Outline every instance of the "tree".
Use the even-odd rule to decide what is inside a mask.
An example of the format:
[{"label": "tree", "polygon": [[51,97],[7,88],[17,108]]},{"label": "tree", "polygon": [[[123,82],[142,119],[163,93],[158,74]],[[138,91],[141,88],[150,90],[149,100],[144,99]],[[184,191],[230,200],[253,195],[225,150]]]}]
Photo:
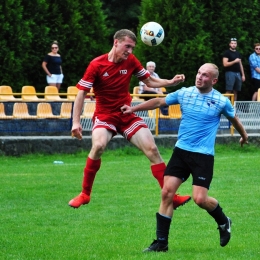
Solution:
[{"label": "tree", "polygon": [[[198,69],[200,64],[210,60],[213,54],[210,39],[210,33],[205,30],[206,24],[206,20],[201,19],[205,12],[205,8],[203,4],[199,6],[192,0],[183,1],[161,0],[152,1],[148,0],[143,0],[141,5],[142,13],[140,19],[139,30],[143,24],[149,21],[155,21],[162,25],[166,34],[164,40],[160,45],[152,47],[147,46],[141,43],[137,46],[135,52],[144,65],[149,60],[155,61],[157,65],[157,71],[162,78],[172,78],[175,74],[184,73],[186,77],[186,81],[183,85],[194,85],[194,78],[196,70]],[[176,87],[172,87],[171,90],[178,89],[180,85]]]},{"label": "tree", "polygon": [[213,59],[220,69],[220,77],[218,85],[220,91],[225,92],[225,88],[224,71],[222,63],[222,55],[225,49],[229,47],[230,38],[234,37],[238,39],[238,46],[237,48],[242,55],[242,63],[243,63],[246,76],[246,80],[243,84],[242,90],[238,97],[241,100],[251,100],[251,75],[248,60],[249,56],[254,50],[254,43],[259,42],[260,40],[260,34],[258,21],[260,8],[258,0],[238,1],[216,1],[208,0],[206,6],[207,20],[209,25],[207,30],[211,32],[212,49],[214,54]]},{"label": "tree", "polygon": [[105,22],[105,17],[101,9],[102,3],[98,0],[66,0],[62,1],[56,0],[37,0],[33,1],[21,0],[4,0],[0,7],[0,24],[1,44],[0,57],[2,61],[2,69],[0,73],[1,84],[11,85],[15,92],[20,92],[23,85],[32,85],[36,87],[38,92],[42,92],[46,84],[46,76],[41,66],[42,61],[44,56],[50,51],[50,47],[53,40],[58,40],[61,54],[63,61],[64,77],[64,86],[71,85],[75,85],[82,76],[89,62],[96,56],[104,52],[108,47],[107,43],[106,45],[108,32]]},{"label": "tree", "polygon": [[[193,85],[196,73],[200,65],[206,62],[211,62],[217,64],[220,70],[219,82],[215,87],[223,93],[225,88],[224,74],[222,62],[222,53],[228,48],[228,44],[231,37],[238,37],[238,50],[243,54],[243,60],[246,76],[246,82],[243,84],[242,91],[238,97],[242,100],[250,100],[250,75],[248,63],[248,57],[253,51],[253,44],[260,41],[260,33],[258,29],[258,20],[260,7],[257,0],[241,1],[222,1],[204,0],[200,1],[190,0],[143,0],[141,4],[142,15],[139,18],[140,22],[138,28],[139,30],[143,24],[149,21],[155,21],[161,24],[165,30],[165,38],[161,45],[154,47],[149,47],[141,43],[136,47],[135,54],[139,57],[143,64],[150,59],[156,62],[159,75],[163,77],[169,78],[178,73],[184,73],[186,76],[186,82],[177,86],[171,90],[184,86]],[[133,86],[137,83],[132,83]]]},{"label": "tree", "polygon": [[113,36],[115,32],[121,29],[127,29],[131,30],[136,33],[137,28],[139,21],[138,17],[141,13],[140,6],[140,0],[125,1],[119,0],[101,0],[103,4],[102,9],[102,11],[103,9],[106,16],[106,23],[108,27],[109,39],[111,44],[113,41]]},{"label": "tree", "polygon": [[[1,45],[0,56],[2,63],[1,69],[0,73],[1,85],[10,85],[16,90],[20,89],[22,85],[27,84],[27,80],[28,72],[33,71],[32,60],[31,51],[33,47],[33,41],[34,37],[31,30],[31,25],[32,21],[24,18],[24,12],[26,12],[26,7],[23,6],[23,0],[5,0],[0,6],[0,23]],[[38,5],[38,1],[36,0],[34,4]]]}]

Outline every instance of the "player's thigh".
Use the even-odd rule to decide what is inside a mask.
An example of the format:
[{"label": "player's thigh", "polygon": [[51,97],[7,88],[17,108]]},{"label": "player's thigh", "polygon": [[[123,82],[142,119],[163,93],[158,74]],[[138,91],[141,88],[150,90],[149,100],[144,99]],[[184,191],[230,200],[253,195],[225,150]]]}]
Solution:
[{"label": "player's thigh", "polygon": [[129,141],[133,144],[142,151],[143,151],[146,156],[152,161],[157,161],[153,163],[160,163],[162,160],[155,142],[154,138],[152,134],[148,128],[140,128],[132,137]]},{"label": "player's thigh", "polygon": [[174,195],[178,189],[181,184],[182,184],[182,180],[179,178],[174,176],[166,175],[165,177],[164,175],[164,180],[163,193],[167,194],[171,193],[170,194]]},{"label": "player's thigh", "polygon": [[150,148],[152,146],[156,146],[155,143],[154,139],[149,129],[147,128],[140,128],[132,137],[130,140],[130,142],[136,146],[141,150],[145,150]]},{"label": "player's thigh", "polygon": [[92,147],[90,152],[91,158],[95,158],[101,156],[101,155],[105,149],[108,143],[111,139],[113,135],[112,131],[109,130],[105,128],[95,128],[92,133]]},{"label": "player's thigh", "polygon": [[193,199],[194,200],[196,204],[201,204],[205,203],[206,199],[207,201],[208,193],[208,189],[204,187],[195,185],[193,185],[193,189],[192,193]]}]

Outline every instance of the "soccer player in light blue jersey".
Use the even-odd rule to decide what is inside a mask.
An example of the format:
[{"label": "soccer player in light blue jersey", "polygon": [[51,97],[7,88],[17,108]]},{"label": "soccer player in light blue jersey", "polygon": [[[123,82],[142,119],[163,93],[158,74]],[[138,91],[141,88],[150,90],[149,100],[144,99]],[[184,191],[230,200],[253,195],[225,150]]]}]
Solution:
[{"label": "soccer player in light blue jersey", "polygon": [[157,224],[156,234],[157,238],[149,247],[144,250],[146,252],[152,251],[159,252],[164,252],[168,251],[168,236],[171,222],[173,215],[173,208],[171,199],[178,189],[180,185],[192,175],[193,181],[193,200],[199,207],[206,210],[217,222],[220,235],[220,245],[224,246],[229,242],[231,235],[231,219],[225,215],[217,200],[207,195],[213,175],[214,157],[214,146],[221,115],[222,114],[230,121],[241,136],[240,141],[241,146],[247,142],[248,136],[243,126],[235,114],[234,109],[229,99],[213,88],[218,80],[219,71],[217,65],[210,63],[206,63],[200,67],[197,73],[195,81],[195,86],[180,89],[174,92],[169,94],[164,98],[155,98],[133,107],[123,106],[121,109],[123,113],[132,113],[138,111],[153,109],[167,105],[180,104],[182,113],[181,121],[178,134],[178,140],[175,145],[174,151],[165,171],[161,202],[159,210],[156,214]]}]

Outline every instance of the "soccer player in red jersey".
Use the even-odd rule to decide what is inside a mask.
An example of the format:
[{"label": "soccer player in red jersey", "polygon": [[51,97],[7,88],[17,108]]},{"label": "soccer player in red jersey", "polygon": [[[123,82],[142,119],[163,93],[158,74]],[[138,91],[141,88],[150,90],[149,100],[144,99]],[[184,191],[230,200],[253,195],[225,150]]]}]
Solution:
[{"label": "soccer player in red jersey", "polygon": [[[69,206],[76,208],[89,203],[93,184],[96,174],[100,167],[101,163],[101,156],[110,140],[118,133],[142,151],[150,161],[152,174],[157,180],[161,188],[163,187],[163,179],[166,166],[159,152],[151,133],[143,119],[133,114],[123,114],[120,108],[124,105],[130,105],[132,99],[129,92],[129,86],[132,75],[134,75],[148,86],[152,88],[158,88],[176,85],[185,80],[184,74],[174,76],[171,80],[150,77],[149,73],[132,53],[136,44],[136,36],[132,31],[125,29],[115,32],[113,46],[109,53],[100,56],[91,61],[83,77],[76,86],[79,90],[74,104],[73,117],[72,136],[82,140],[82,128],[80,122],[80,117],[85,97],[93,86],[96,102],[96,108],[93,116],[92,141],[92,146],[86,161],[82,185],[82,192],[76,197],[69,202]],[[180,196],[175,194],[173,198],[173,206],[176,208],[188,202],[191,198],[190,196]]]}]

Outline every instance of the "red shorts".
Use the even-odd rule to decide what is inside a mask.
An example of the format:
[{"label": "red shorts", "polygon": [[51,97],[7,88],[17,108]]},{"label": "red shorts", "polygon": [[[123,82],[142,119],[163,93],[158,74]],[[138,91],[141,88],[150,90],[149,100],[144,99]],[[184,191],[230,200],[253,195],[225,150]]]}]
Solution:
[{"label": "red shorts", "polygon": [[122,135],[124,137],[129,141],[134,134],[141,128],[148,128],[148,127],[141,117],[139,117],[134,114],[124,114],[121,112],[115,112],[117,113],[105,114],[100,114],[94,113],[94,115],[92,119],[93,124],[92,131],[97,128],[105,128],[112,131],[114,136],[118,133]]}]

